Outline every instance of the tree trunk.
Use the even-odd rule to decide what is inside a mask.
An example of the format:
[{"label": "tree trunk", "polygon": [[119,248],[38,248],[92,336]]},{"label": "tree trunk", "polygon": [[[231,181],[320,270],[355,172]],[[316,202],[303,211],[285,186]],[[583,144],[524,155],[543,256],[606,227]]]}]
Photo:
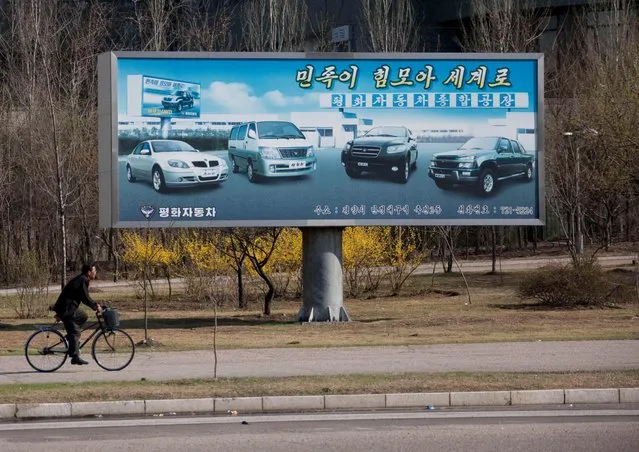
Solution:
[{"label": "tree trunk", "polygon": [[496,226],[492,226],[491,228],[492,246],[492,260],[492,273],[495,274],[496,272],[497,251],[496,253],[497,246],[497,243]]},{"label": "tree trunk", "polygon": [[243,278],[243,263],[244,257],[240,261],[236,272],[237,276],[238,303],[238,309],[245,309],[247,306],[244,295]]},{"label": "tree trunk", "polygon": [[170,269],[168,265],[163,265],[163,268],[165,276],[167,281],[168,289],[168,299],[170,302],[172,295],[172,291],[171,274]]},{"label": "tree trunk", "polygon": [[625,241],[629,242],[631,239],[632,234],[631,233],[631,226],[632,222],[630,212],[630,201],[626,198],[625,205]]},{"label": "tree trunk", "polygon": [[266,273],[262,269],[262,267],[255,265],[255,269],[260,277],[264,280],[267,285],[268,289],[264,299],[264,306],[263,315],[271,315],[271,303],[273,299],[274,295],[274,287],[271,281]]},{"label": "tree trunk", "polygon": [[115,239],[114,229],[109,227],[109,251],[111,256],[113,260],[113,282],[117,282],[119,275],[119,256],[116,250]]},{"label": "tree trunk", "polygon": [[145,265],[144,272],[143,284],[144,300],[143,304],[144,306],[144,319],[143,317],[144,323],[144,343],[149,343],[148,326],[148,297],[147,282],[149,279],[148,265]]},{"label": "tree trunk", "polygon": [[470,227],[466,226],[468,227],[465,227],[466,242],[465,245],[465,259],[468,260],[469,258],[469,250],[470,246],[469,239],[469,231]]}]

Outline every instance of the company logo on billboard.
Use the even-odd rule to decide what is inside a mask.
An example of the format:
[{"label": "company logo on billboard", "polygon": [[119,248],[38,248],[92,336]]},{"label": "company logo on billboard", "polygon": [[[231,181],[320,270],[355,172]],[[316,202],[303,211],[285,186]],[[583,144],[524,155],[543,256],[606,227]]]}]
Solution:
[{"label": "company logo on billboard", "polygon": [[140,207],[140,211],[144,217],[148,220],[149,219],[155,214],[156,210],[154,206],[148,205],[144,205]]}]

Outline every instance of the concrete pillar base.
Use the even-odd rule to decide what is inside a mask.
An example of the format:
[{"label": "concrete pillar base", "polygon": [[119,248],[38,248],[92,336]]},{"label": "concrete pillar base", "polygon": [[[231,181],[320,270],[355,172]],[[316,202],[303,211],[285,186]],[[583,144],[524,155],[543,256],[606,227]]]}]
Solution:
[{"label": "concrete pillar base", "polygon": [[347,312],[343,306],[339,307],[310,307],[302,306],[297,315],[297,321],[302,322],[327,322],[349,321],[351,320]]},{"label": "concrete pillar base", "polygon": [[322,227],[320,228],[302,228],[303,254],[303,305],[297,314],[297,320],[301,322],[319,322],[350,321],[350,318],[343,305],[342,241],[342,234],[343,228],[335,227]]}]

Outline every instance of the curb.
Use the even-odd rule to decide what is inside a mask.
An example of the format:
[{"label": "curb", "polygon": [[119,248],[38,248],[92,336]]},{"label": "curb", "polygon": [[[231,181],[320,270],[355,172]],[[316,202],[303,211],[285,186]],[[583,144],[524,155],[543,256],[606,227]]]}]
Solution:
[{"label": "curb", "polygon": [[279,396],[158,400],[108,401],[92,402],[0,404],[0,420],[46,418],[61,418],[91,416],[152,415],[210,413],[229,413],[236,416],[239,412],[248,413],[285,412],[354,409],[441,408],[448,407],[540,405],[551,404],[567,405],[576,404],[602,404],[639,403],[639,388],[605,388],[603,389],[567,389],[500,391],[380,394]]}]

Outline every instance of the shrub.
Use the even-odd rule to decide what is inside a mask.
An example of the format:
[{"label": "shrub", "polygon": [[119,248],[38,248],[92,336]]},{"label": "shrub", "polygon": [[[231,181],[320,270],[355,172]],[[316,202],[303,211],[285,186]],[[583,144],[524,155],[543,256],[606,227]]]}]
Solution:
[{"label": "shrub", "polygon": [[41,270],[48,267],[48,262],[39,255],[36,251],[30,250],[24,250],[17,259],[16,264],[13,270],[17,278],[20,283],[16,286],[17,294],[13,303],[14,310],[18,318],[23,319],[29,319],[47,316],[50,301],[48,298],[48,273]]},{"label": "shrub", "polygon": [[374,293],[382,281],[384,274],[382,270],[384,252],[387,246],[382,237],[383,227],[347,227],[344,232],[342,249],[343,261],[343,275],[346,294],[351,297],[358,297],[366,293]]},{"label": "shrub", "polygon": [[294,298],[299,298],[302,294],[302,275],[301,271],[302,263],[302,234],[300,230],[296,228],[282,228],[281,232],[277,240],[275,248],[265,268],[267,269],[273,285],[276,297],[283,297],[290,296]]},{"label": "shrub", "polygon": [[235,291],[234,282],[226,276],[214,276],[214,275],[198,273],[192,270],[184,273],[183,277],[185,284],[185,293],[190,299],[200,302],[214,302],[219,306],[231,306],[235,300]]},{"label": "shrub", "polygon": [[532,299],[537,300],[539,305],[551,307],[601,307],[616,302],[623,301],[623,290],[607,278],[598,264],[594,261],[586,261],[575,266],[571,264],[563,266],[555,265],[548,266],[534,270],[520,281],[518,289],[518,296],[522,299]]}]

